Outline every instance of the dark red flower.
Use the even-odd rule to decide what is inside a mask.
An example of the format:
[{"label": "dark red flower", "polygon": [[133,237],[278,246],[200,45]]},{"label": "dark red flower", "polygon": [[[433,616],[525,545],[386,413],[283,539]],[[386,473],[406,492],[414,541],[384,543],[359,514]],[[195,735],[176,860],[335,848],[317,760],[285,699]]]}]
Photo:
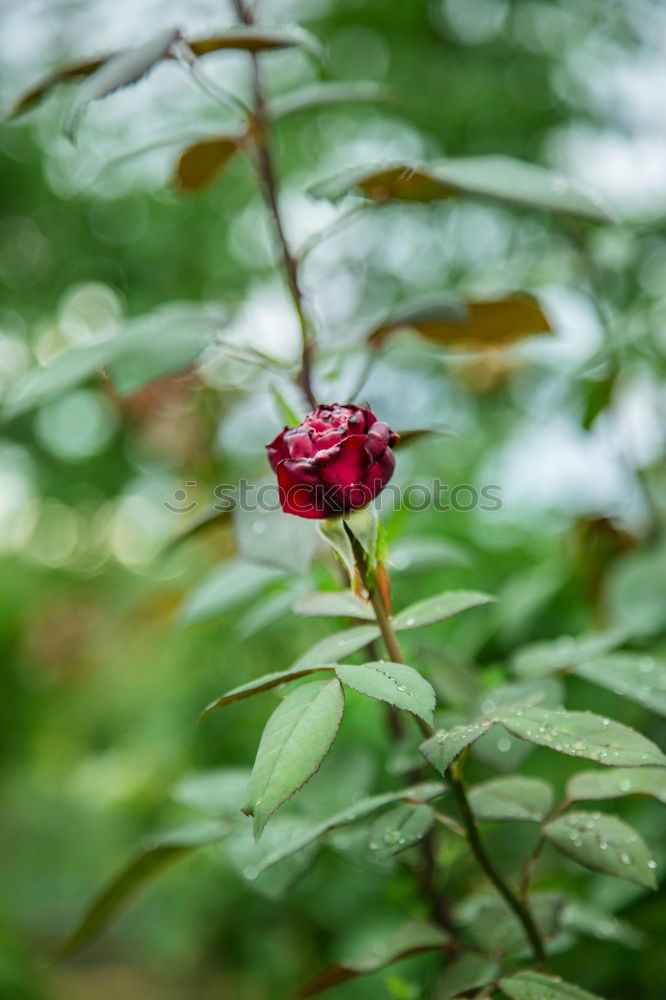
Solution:
[{"label": "dark red flower", "polygon": [[280,500],[284,511],[302,517],[319,519],[339,515],[365,506],[386,486],[394,470],[395,458],[391,448],[399,438],[386,423],[379,421],[369,409],[353,405],[321,405],[294,428],[285,428],[267,447],[269,461],[277,476]]}]

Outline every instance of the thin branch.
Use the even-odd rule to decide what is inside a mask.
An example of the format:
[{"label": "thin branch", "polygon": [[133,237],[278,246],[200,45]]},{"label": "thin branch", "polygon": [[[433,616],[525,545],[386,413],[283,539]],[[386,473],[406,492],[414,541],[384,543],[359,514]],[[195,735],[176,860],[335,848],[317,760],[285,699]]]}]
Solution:
[{"label": "thin branch", "polygon": [[[254,111],[252,133],[256,150],[258,170],[262,180],[266,202],[270,212],[282,257],[285,274],[299,323],[301,336],[301,363],[297,381],[312,408],[316,409],[317,403],[312,386],[311,364],[312,360],[312,346],[309,323],[306,315],[296,259],[289,248],[279,207],[277,174],[275,170],[269,134],[269,118],[266,100],[263,89],[258,54],[251,51],[252,69],[252,85],[254,101]],[[240,24],[251,25],[255,22],[253,10],[242,0],[232,0]]]}]

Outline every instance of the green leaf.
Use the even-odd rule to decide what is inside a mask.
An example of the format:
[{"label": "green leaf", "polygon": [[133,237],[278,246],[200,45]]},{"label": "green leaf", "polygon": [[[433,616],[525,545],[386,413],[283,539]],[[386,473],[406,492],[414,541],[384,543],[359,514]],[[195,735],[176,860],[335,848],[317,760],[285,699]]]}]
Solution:
[{"label": "green leaf", "polygon": [[461,753],[467,747],[489,730],[495,721],[494,719],[482,719],[465,726],[456,726],[447,732],[437,733],[420,745],[419,750],[428,762],[441,774],[446,774],[446,770]]},{"label": "green leaf", "polygon": [[380,637],[380,630],[375,626],[363,625],[340,631],[320,641],[312,647],[291,665],[291,669],[298,669],[315,664],[328,663],[333,663],[360,649]]},{"label": "green leaf", "polygon": [[77,927],[56,950],[56,957],[61,958],[72,954],[90,942],[101,933],[132,893],[145,882],[165,868],[198,848],[219,840],[229,831],[226,825],[210,821],[193,824],[146,839],[137,854],[102,891],[91,903]]},{"label": "green leaf", "polygon": [[634,653],[616,653],[577,663],[572,670],[576,675],[604,687],[661,715],[666,715],[666,661],[649,655]]},{"label": "green leaf", "polygon": [[312,593],[300,598],[292,608],[295,613],[304,617],[347,617],[374,620],[375,616],[371,605],[348,589],[339,591],[321,592]]},{"label": "green leaf", "polygon": [[419,749],[424,758],[444,776],[447,769],[463,750],[469,746],[482,735],[488,731],[494,723],[494,719],[489,718],[477,721],[468,725],[457,726],[447,732],[440,732],[422,743]]},{"label": "green leaf", "polygon": [[592,713],[535,707],[502,709],[495,716],[511,732],[520,738],[574,757],[582,757],[607,766],[637,766],[666,764],[666,758],[655,744],[629,727]]},{"label": "green leaf", "polygon": [[576,900],[567,904],[564,908],[561,915],[561,926],[565,929],[604,941],[608,941],[622,944],[628,947],[640,949],[645,945],[644,935],[628,923],[600,908]]},{"label": "green leaf", "polygon": [[392,162],[372,167],[353,168],[338,176],[313,186],[310,191],[316,196],[336,200],[352,191],[379,202],[393,199],[412,201],[428,201],[463,196],[476,197],[601,221],[608,221],[609,215],[595,199],[569,181],[540,166],[504,156],[480,156],[471,158],[441,159],[428,164]]},{"label": "green leaf", "polygon": [[500,298],[481,301],[470,301],[455,307],[429,302],[417,302],[409,305],[389,316],[368,334],[368,342],[373,345],[381,344],[390,334],[403,329],[413,330],[429,341],[441,346],[457,350],[476,352],[490,348],[494,349],[508,346],[529,335],[553,332],[550,323],[537,299],[525,293],[516,294]]},{"label": "green leaf", "polygon": [[537,679],[557,672],[570,670],[583,661],[601,655],[621,644],[626,637],[624,632],[613,631],[574,638],[567,636],[556,639],[531,644],[520,649],[512,658],[511,665],[514,673],[520,678],[526,680]]},{"label": "green leaf", "polygon": [[243,806],[250,775],[250,768],[231,767],[205,770],[187,775],[177,784],[172,794],[174,801],[185,807],[195,809],[218,818],[226,818],[239,817]]},{"label": "green leaf", "polygon": [[470,789],[468,795],[472,809],[477,819],[483,821],[525,820],[540,822],[551,812],[554,793],[552,787],[546,782],[539,779],[517,776],[508,776],[491,780]]},{"label": "green leaf", "polygon": [[172,552],[191,539],[205,533],[208,529],[214,526],[219,527],[229,520],[236,501],[230,497],[224,502],[228,505],[227,509],[206,511],[204,514],[189,521],[185,529],[171,537],[165,544],[161,552],[165,555]]},{"label": "green leaf", "polygon": [[564,709],[550,709],[527,705],[500,707],[491,713],[472,722],[435,735],[421,745],[420,752],[443,775],[447,768],[464,749],[488,731],[498,722],[516,737],[570,756],[585,758],[610,767],[661,765],[666,763],[666,758],[652,742],[635,731],[621,724],[588,712],[571,712]]},{"label": "green leaf", "polygon": [[428,923],[415,921],[403,925],[391,934],[381,939],[373,950],[359,958],[333,964],[324,970],[299,991],[298,996],[303,998],[313,996],[332,987],[357,977],[370,974],[408,957],[431,951],[440,950],[447,944],[449,937],[442,929]]},{"label": "green leaf", "polygon": [[275,121],[303,111],[338,104],[373,103],[397,103],[397,96],[394,90],[377,83],[360,81],[351,83],[333,81],[315,83],[273,98],[269,104],[269,117]]},{"label": "green leaf", "polygon": [[462,995],[468,995],[471,991],[479,988],[495,980],[500,971],[500,964],[494,960],[470,952],[463,955],[445,969],[438,982],[435,993],[436,1000],[451,1000]]},{"label": "green leaf", "polygon": [[627,795],[636,795],[651,796],[666,804],[666,767],[637,767],[635,768],[615,768],[609,771],[584,771],[571,778],[567,786],[567,797],[574,801],[583,800],[613,799]]},{"label": "green leaf", "polygon": [[342,519],[349,530],[360,545],[367,558],[368,564],[373,570],[376,565],[377,559],[378,525],[378,516],[377,511],[373,504],[368,504],[364,508],[356,510],[344,515]]},{"label": "green leaf", "polygon": [[60,355],[48,366],[29,369],[8,390],[5,396],[2,415],[4,419],[12,419],[33,408],[47,402],[86,380],[107,365],[115,349],[114,339],[110,338],[100,342],[75,348]]},{"label": "green leaf", "polygon": [[315,773],[328,753],[338,731],[344,707],[344,695],[338,679],[328,681],[314,682],[298,687],[287,695],[269,720],[263,732],[249,784],[245,811],[254,816],[254,834],[258,838],[270,817],[283,803],[294,795]]},{"label": "green leaf", "polygon": [[234,534],[239,553],[251,562],[271,567],[291,573],[307,574],[309,570],[317,548],[317,533],[311,521],[297,517],[285,517],[282,509],[263,509],[259,500],[263,492],[270,500],[271,508],[277,505],[278,492],[275,481],[271,480],[255,484],[257,501],[247,506],[238,503],[233,513]]},{"label": "green leaf", "polygon": [[199,717],[199,722],[212,712],[234,702],[248,698],[260,693],[293,681],[316,672],[325,671],[331,672],[336,668],[332,665],[324,665],[306,668],[297,671],[289,670],[268,674],[233,689],[216,699],[206,706]]},{"label": "green leaf", "polygon": [[317,531],[320,536],[335,552],[347,570],[350,581],[354,579],[356,568],[355,560],[350,539],[344,527],[344,520],[340,517],[323,519],[317,522]]},{"label": "green leaf", "polygon": [[656,863],[652,858],[644,841],[632,827],[615,817],[597,812],[581,811],[567,813],[544,826],[543,832],[547,839],[562,853],[584,867],[606,874],[611,874],[649,889],[655,889],[657,885],[655,873]]},{"label": "green leaf", "polygon": [[110,57],[91,74],[86,77],[84,81],[77,89],[65,115],[63,130],[66,136],[73,142],[78,123],[85,108],[90,102],[104,97],[119,89],[134,83],[141,79],[155,64],[163,59],[173,44],[180,36],[179,28],[171,28],[162,31],[149,41],[135,48],[119,52]]},{"label": "green leaf", "polygon": [[301,829],[294,837],[265,859],[259,870],[260,872],[316,841],[332,830],[348,826],[371,815],[384,806],[399,801],[422,803],[443,795],[446,791],[446,786],[439,782],[424,782],[393,791],[360,799],[352,805],[337,812],[309,828]]},{"label": "green leaf", "polygon": [[[463,901],[458,908],[460,922],[466,929],[472,940],[486,953],[503,952],[518,956],[531,953],[531,948],[523,926],[512,911],[502,899],[485,895],[477,895]],[[546,946],[559,930],[559,920],[564,901],[561,893],[532,893],[529,898],[529,907]]]},{"label": "green leaf", "polygon": [[432,808],[424,804],[418,805],[403,803],[385,812],[374,821],[369,832],[369,848],[381,858],[389,858],[408,849],[423,840],[434,824],[434,814]]},{"label": "green leaf", "polygon": [[206,187],[219,175],[237,151],[242,136],[234,134],[227,134],[193,143],[181,151],[170,182],[180,193],[190,193]]},{"label": "green leaf", "polygon": [[527,970],[517,973],[509,978],[501,979],[499,984],[503,992],[513,1000],[603,1000],[603,999],[563,980]]},{"label": "green leaf", "polygon": [[466,610],[492,602],[496,599],[482,592],[462,591],[447,591],[427,599],[418,602],[400,611],[394,618],[393,625],[396,630],[409,629],[431,624],[446,619]]},{"label": "green leaf", "polygon": [[199,355],[213,335],[217,326],[226,319],[227,313],[207,303],[203,307],[189,303],[173,303],[148,313],[126,320],[121,330],[114,335],[93,343],[73,348],[62,353],[49,366],[32,368],[19,378],[6,394],[2,415],[4,419],[10,419],[50,401],[104,369],[109,368],[114,380],[115,389],[122,395],[130,394],[152,380],[188,367]]},{"label": "green leaf", "polygon": [[182,624],[190,624],[208,620],[237,607],[259,594],[271,583],[284,575],[279,571],[260,566],[234,558],[211,571],[203,580],[187,597],[180,610],[179,617]]},{"label": "green leaf", "polygon": [[335,669],[340,681],[360,693],[413,713],[428,723],[432,724],[436,698],[434,690],[418,671],[407,665],[386,661],[378,661],[357,665],[336,664]]},{"label": "green leaf", "polygon": [[391,547],[389,563],[393,570],[399,572],[418,572],[432,568],[438,568],[442,566],[468,566],[471,560],[469,552],[460,544],[447,539],[443,539],[438,536],[424,536],[404,538]]},{"label": "green leaf", "polygon": [[123,396],[130,395],[152,381],[187,368],[197,359],[211,338],[216,324],[226,317],[225,313],[207,316],[187,305],[173,304],[156,310],[146,315],[130,319],[116,339],[113,353],[109,360],[110,371],[116,391]]},{"label": "green leaf", "polygon": [[276,816],[266,828],[259,842],[255,842],[250,829],[246,826],[237,829],[225,840],[224,851],[232,866],[245,881],[247,886],[259,895],[269,899],[277,899],[286,894],[310,867],[315,859],[319,849],[316,843],[309,845],[299,852],[291,855],[269,869],[261,871],[260,867],[264,859],[278,848],[280,844],[294,836],[303,823],[302,818]]}]

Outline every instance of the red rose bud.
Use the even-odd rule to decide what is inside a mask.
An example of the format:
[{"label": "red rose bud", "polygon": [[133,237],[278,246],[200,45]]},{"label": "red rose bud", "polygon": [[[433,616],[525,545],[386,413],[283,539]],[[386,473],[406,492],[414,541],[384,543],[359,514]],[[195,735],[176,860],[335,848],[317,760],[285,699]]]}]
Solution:
[{"label": "red rose bud", "polygon": [[331,404],[318,406],[298,427],[285,429],[266,447],[270,463],[277,476],[280,502],[284,511],[301,517],[318,519],[336,516],[365,506],[384,489],[394,471],[395,458],[391,448],[399,438],[386,423],[379,421],[369,409],[352,405]]}]

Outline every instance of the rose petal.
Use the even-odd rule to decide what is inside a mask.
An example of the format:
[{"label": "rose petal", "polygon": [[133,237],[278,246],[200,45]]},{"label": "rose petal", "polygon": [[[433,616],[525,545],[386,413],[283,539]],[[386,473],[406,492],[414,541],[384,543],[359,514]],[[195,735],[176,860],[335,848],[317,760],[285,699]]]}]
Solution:
[{"label": "rose petal", "polygon": [[368,488],[373,498],[382,491],[390,479],[395,469],[395,457],[392,451],[387,448],[382,457],[377,461],[371,464],[363,481]]},{"label": "rose petal", "polygon": [[281,506],[286,513],[310,519],[320,519],[330,515],[324,502],[325,490],[317,477],[302,467],[306,464],[289,461],[284,461],[277,468],[278,489]]},{"label": "rose petal", "polygon": [[391,432],[389,426],[384,422],[380,421],[376,421],[367,433],[365,444],[365,449],[369,456],[374,460],[379,459],[386,449],[388,445]]},{"label": "rose petal", "polygon": [[313,444],[310,434],[306,429],[300,427],[288,432],[285,436],[285,443],[288,449],[288,456],[294,460],[312,458],[316,450]]},{"label": "rose petal", "polygon": [[288,458],[289,454],[285,440],[285,435],[288,429],[286,426],[276,437],[274,440],[265,446],[268,454],[269,463],[275,473],[278,463]]},{"label": "rose petal", "polygon": [[359,483],[364,479],[368,466],[368,457],[364,449],[365,437],[361,435],[352,435],[342,440],[338,447],[331,450],[336,453],[322,461],[317,458],[317,467],[323,481],[328,484],[346,487]]}]

